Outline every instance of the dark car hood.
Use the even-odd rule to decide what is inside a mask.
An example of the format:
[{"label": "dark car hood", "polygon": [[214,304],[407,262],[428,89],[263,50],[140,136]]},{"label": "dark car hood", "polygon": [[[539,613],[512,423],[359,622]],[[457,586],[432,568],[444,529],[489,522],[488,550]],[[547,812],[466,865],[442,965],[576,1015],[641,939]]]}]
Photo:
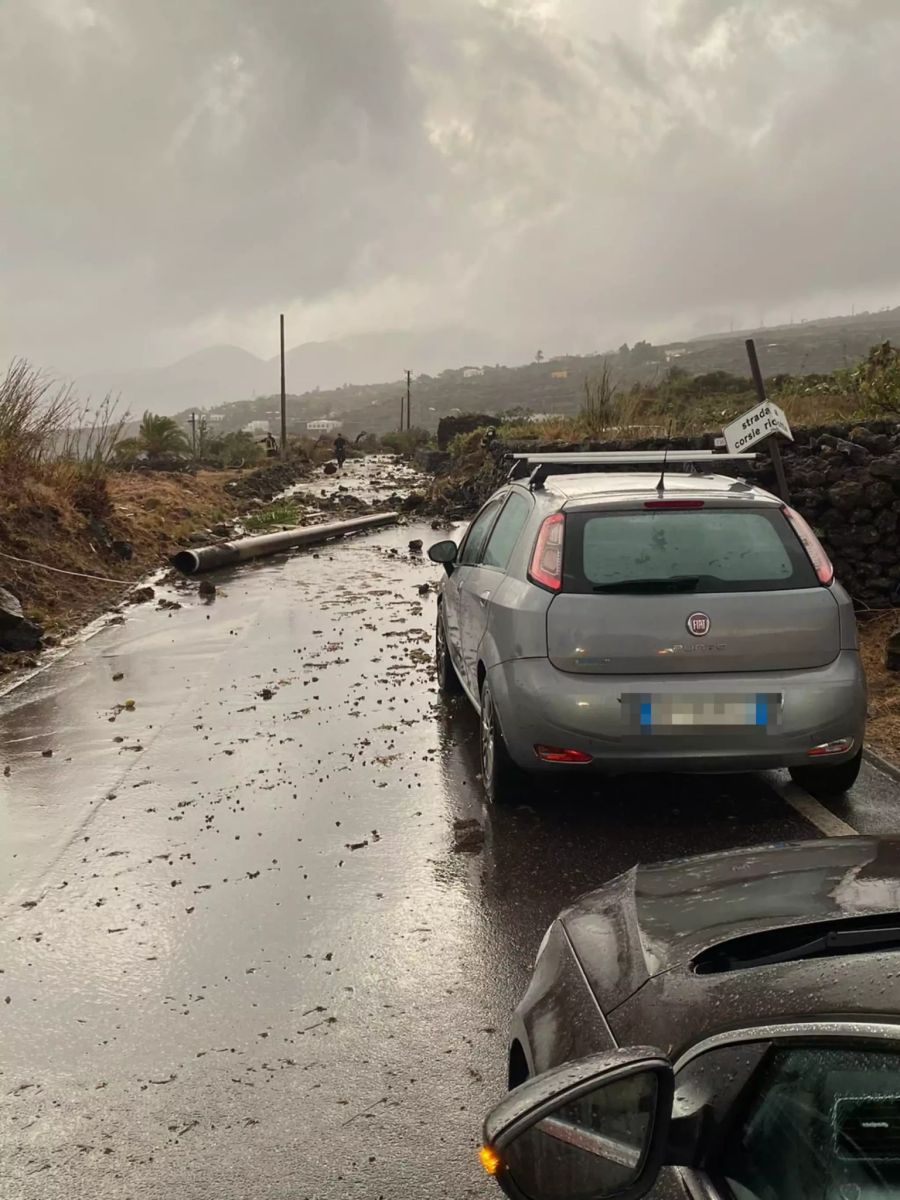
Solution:
[{"label": "dark car hood", "polygon": [[605,1012],[622,1003],[650,978],[691,961],[699,952],[730,938],[764,930],[838,918],[900,911],[900,839],[854,837],[764,846],[636,867],[597,891],[586,895],[561,917],[578,959]]}]

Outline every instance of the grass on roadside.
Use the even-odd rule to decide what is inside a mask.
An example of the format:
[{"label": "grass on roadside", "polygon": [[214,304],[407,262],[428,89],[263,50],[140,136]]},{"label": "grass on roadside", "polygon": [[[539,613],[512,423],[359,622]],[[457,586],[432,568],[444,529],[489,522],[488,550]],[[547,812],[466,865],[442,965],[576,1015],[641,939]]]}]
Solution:
[{"label": "grass on roadside", "polygon": [[37,488],[47,505],[66,503],[85,516],[102,518],[111,511],[106,480],[109,464],[128,414],[118,414],[116,402],[108,395],[96,408],[78,398],[71,386],[58,383],[22,359],[13,360],[0,382],[0,475],[15,485],[5,489],[5,506],[8,512]]},{"label": "grass on roadside", "polygon": [[[754,393],[739,396],[720,396],[694,400],[688,404],[625,394],[597,404],[595,392],[582,412],[572,417],[559,416],[537,421],[516,421],[498,426],[498,435],[504,441],[567,442],[634,440],[664,436],[683,437],[721,431],[724,426],[758,402]],[[847,396],[791,392],[771,397],[784,409],[791,425],[797,428],[846,423],[862,418],[858,405]]]},{"label": "grass on roadside", "polygon": [[244,519],[243,523],[246,528],[251,531],[263,532],[275,526],[284,525],[293,526],[299,524],[299,507],[289,501],[278,501]]},{"label": "grass on roadside", "polygon": [[900,758],[900,673],[888,671],[885,665],[886,644],[888,639],[900,626],[900,616],[895,609],[871,614],[861,614],[859,619],[860,653],[866,673],[869,693],[867,731],[867,741],[896,761]]},{"label": "grass on roadside", "polygon": [[[584,395],[578,413],[531,421],[519,409],[512,420],[497,423],[500,438],[511,441],[570,442],[633,440],[664,435],[679,437],[715,433],[758,402],[751,379],[719,370],[693,376],[673,365],[659,381],[634,384],[626,390],[612,375],[605,359],[597,375],[584,379]],[[888,343],[872,348],[867,358],[852,369],[841,369],[826,375],[774,376],[766,384],[769,398],[781,406],[796,428],[852,423],[874,418],[896,418],[900,412],[900,352]]]}]

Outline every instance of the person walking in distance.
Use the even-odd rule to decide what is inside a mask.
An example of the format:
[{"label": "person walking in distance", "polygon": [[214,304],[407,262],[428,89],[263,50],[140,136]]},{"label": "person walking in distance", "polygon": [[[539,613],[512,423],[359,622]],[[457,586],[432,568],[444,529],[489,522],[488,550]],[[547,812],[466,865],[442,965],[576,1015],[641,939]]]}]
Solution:
[{"label": "person walking in distance", "polygon": [[338,467],[342,470],[346,458],[347,448],[347,443],[343,436],[339,433],[335,439],[334,446],[335,457],[337,461]]}]

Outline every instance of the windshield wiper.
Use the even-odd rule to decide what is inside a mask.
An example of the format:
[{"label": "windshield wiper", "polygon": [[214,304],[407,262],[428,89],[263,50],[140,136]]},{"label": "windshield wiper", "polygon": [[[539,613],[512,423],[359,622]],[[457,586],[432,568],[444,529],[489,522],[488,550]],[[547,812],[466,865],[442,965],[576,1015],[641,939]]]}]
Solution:
[{"label": "windshield wiper", "polygon": [[700,576],[670,576],[663,578],[640,578],[595,585],[592,590],[596,593],[609,593],[622,592],[631,593],[646,592],[650,593],[681,592],[687,592],[694,591],[700,582]]},{"label": "windshield wiper", "polygon": [[730,963],[731,968],[748,968],[819,957],[872,950],[880,948],[900,948],[900,926],[888,926],[871,929],[833,929],[804,943],[751,958],[731,958]]}]

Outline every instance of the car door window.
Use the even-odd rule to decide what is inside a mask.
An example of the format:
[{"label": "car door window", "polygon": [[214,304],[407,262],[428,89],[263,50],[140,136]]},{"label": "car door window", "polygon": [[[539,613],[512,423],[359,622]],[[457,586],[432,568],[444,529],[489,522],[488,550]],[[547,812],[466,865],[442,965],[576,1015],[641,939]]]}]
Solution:
[{"label": "car door window", "polygon": [[900,1197],[900,1051],[821,1046],[772,1049],[752,1078],[718,1158],[719,1167],[713,1173],[736,1200],[833,1200]]},{"label": "car door window", "polygon": [[482,556],[483,565],[505,570],[519,537],[531,511],[531,506],[528,500],[519,493],[513,492],[509,497],[491,532]]},{"label": "car door window", "polygon": [[488,534],[502,502],[502,497],[489,502],[474,519],[467,533],[458,561],[458,565],[472,565],[480,562],[482,553]]}]

